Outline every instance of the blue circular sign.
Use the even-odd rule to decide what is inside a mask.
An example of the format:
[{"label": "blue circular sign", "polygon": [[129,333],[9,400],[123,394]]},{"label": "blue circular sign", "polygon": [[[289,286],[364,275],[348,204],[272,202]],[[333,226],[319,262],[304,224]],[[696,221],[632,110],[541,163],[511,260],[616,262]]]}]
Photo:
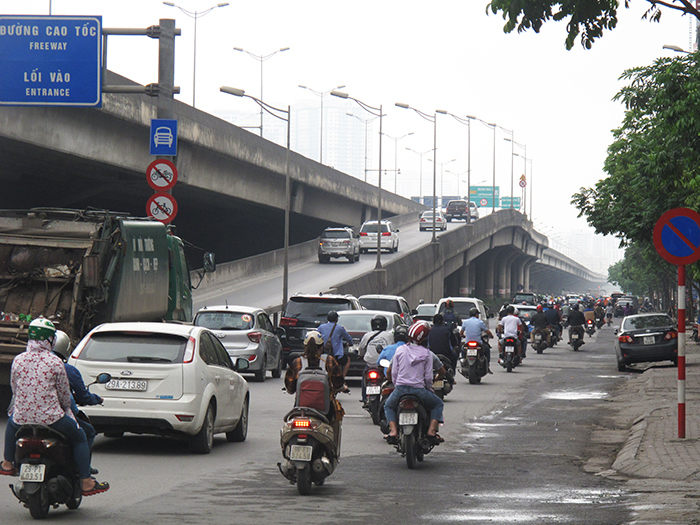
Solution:
[{"label": "blue circular sign", "polygon": [[663,214],[656,224],[653,233],[653,240],[657,251],[663,259],[673,264],[680,265],[692,264],[700,259],[700,214],[688,208],[675,208]]}]

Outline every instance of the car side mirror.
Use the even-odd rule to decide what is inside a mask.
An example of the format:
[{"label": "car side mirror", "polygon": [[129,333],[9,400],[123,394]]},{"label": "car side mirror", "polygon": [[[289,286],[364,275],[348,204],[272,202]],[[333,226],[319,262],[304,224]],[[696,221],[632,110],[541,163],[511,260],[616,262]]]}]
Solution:
[{"label": "car side mirror", "polygon": [[235,368],[237,372],[248,370],[249,366],[249,362],[246,358],[242,358],[240,357],[236,359],[235,364]]},{"label": "car side mirror", "polygon": [[411,315],[417,315],[418,313],[416,309],[412,310],[411,311]]},{"label": "car side mirror", "polygon": [[203,266],[205,273],[212,273],[216,271],[215,254],[212,252],[205,252],[203,258]]},{"label": "car side mirror", "polygon": [[286,336],[286,333],[284,329],[278,326],[275,330],[276,335],[280,338]]},{"label": "car side mirror", "polygon": [[396,233],[398,233],[400,231],[397,227],[394,231]]},{"label": "car side mirror", "polygon": [[614,335],[617,335],[618,333],[618,329],[616,329],[618,328],[614,329]]}]

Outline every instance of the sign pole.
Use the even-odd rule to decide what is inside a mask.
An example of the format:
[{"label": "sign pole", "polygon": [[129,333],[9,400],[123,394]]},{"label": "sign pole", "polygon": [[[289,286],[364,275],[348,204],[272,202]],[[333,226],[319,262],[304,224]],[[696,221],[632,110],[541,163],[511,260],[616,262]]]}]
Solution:
[{"label": "sign pole", "polygon": [[685,400],[685,357],[686,335],[685,327],[686,323],[685,314],[686,290],[686,269],[685,265],[678,265],[678,354],[677,358],[678,376],[678,438],[681,439],[685,438],[686,407]]}]

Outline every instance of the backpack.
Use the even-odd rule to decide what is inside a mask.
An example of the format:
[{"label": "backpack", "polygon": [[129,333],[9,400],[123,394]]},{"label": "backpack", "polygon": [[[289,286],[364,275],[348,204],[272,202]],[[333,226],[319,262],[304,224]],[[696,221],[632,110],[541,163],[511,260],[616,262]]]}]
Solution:
[{"label": "backpack", "polygon": [[333,355],[333,348],[332,339],[333,333],[337,325],[337,323],[335,323],[329,335],[328,340],[324,343],[323,348],[323,353],[325,353],[329,355]]},{"label": "backpack", "polygon": [[325,369],[326,361],[321,355],[319,366],[323,365],[324,369],[318,368],[310,368],[307,358],[301,356],[301,363],[302,367],[298,375],[296,386],[296,396],[295,407],[303,407],[312,408],[325,415],[330,411],[331,401],[331,394],[330,381],[327,373]]}]

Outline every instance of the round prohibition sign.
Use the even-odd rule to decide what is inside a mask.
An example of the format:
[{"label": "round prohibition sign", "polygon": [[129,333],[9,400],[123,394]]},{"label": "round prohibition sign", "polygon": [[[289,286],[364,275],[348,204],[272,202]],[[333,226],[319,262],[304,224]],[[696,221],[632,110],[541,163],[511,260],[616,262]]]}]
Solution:
[{"label": "round prohibition sign", "polygon": [[525,179],[519,181],[519,186],[523,188],[527,186],[527,183]]},{"label": "round prohibition sign", "polygon": [[148,199],[146,209],[147,215],[165,224],[169,224],[174,219],[177,214],[178,209],[176,200],[172,195],[164,193],[156,193]]},{"label": "round prohibition sign", "polygon": [[694,263],[700,259],[700,214],[693,210],[686,208],[675,208],[664,213],[656,223],[653,233],[653,240],[656,250],[663,259],[670,263],[681,266]]},{"label": "round prohibition sign", "polygon": [[489,201],[485,198],[481,198],[479,202],[480,206],[484,207],[487,206],[488,202]]},{"label": "round prohibition sign", "polygon": [[166,159],[157,159],[150,163],[147,169],[147,181],[151,188],[157,191],[163,192],[171,189],[176,184],[178,176],[177,168],[175,166],[172,162]]}]

